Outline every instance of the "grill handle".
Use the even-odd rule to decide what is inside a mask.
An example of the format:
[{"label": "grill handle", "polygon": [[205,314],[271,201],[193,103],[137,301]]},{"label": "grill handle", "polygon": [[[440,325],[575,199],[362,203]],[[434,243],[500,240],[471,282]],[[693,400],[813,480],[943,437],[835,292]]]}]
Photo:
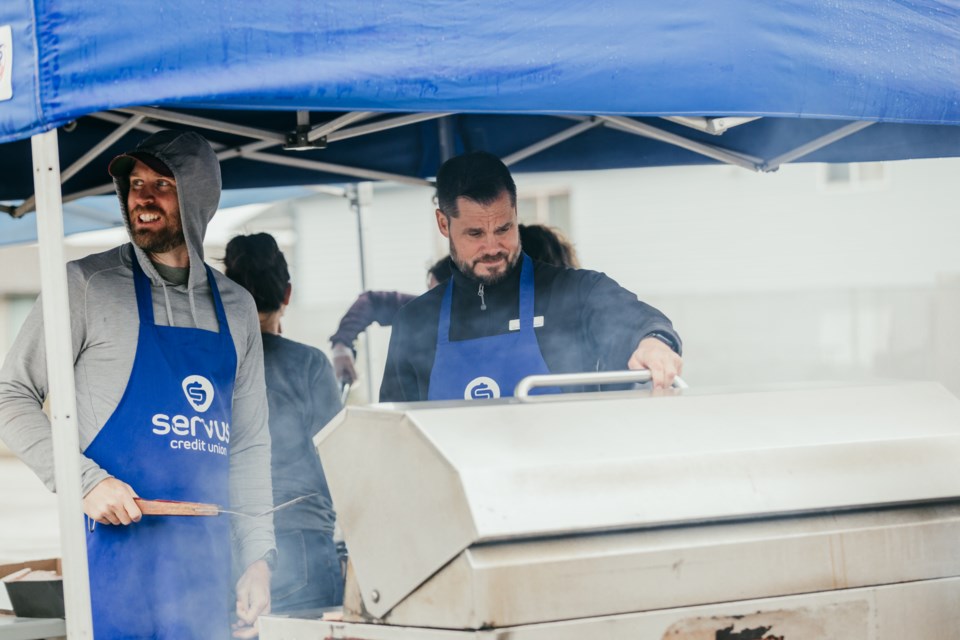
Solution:
[{"label": "grill handle", "polygon": [[[643,383],[651,381],[651,375],[648,369],[641,369],[637,370],[608,371],[577,373],[532,375],[524,378],[517,384],[513,395],[518,398],[527,398],[533,388],[548,386],[557,386]],[[672,386],[679,389],[685,389],[689,387],[681,377],[675,376]]]}]

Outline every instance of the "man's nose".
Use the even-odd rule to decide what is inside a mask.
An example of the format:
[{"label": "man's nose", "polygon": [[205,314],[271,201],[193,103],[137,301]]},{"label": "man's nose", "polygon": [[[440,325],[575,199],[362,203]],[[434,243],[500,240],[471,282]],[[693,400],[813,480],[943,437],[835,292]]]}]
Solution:
[{"label": "man's nose", "polygon": [[486,234],[482,239],[482,249],[485,254],[490,254],[497,253],[499,244],[498,238],[492,234]]},{"label": "man's nose", "polygon": [[143,186],[132,193],[132,198],[135,203],[140,204],[153,202],[155,199],[155,195],[152,189],[147,186]]}]

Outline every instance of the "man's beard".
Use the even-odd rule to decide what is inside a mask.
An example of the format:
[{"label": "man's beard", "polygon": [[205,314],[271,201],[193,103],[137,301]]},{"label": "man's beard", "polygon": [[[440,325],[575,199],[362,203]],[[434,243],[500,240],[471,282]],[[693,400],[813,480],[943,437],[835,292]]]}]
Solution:
[{"label": "man's beard", "polygon": [[157,207],[142,206],[136,208],[130,213],[131,221],[130,225],[132,241],[146,253],[156,254],[169,252],[185,244],[185,238],[183,232],[182,225],[178,223],[165,226],[159,230],[139,229],[135,228],[134,223],[137,215],[144,212],[152,212],[157,213],[167,219],[168,215]]},{"label": "man's beard", "polygon": [[[521,252],[521,247],[519,243],[514,253],[510,254],[503,252],[484,255],[470,262],[461,259],[457,252],[453,242],[451,240],[449,247],[451,260],[463,274],[487,286],[492,286],[504,280],[510,271],[515,267],[519,260]],[[486,259],[497,259],[506,258],[505,266],[502,271],[487,275],[477,274],[476,267]]]}]

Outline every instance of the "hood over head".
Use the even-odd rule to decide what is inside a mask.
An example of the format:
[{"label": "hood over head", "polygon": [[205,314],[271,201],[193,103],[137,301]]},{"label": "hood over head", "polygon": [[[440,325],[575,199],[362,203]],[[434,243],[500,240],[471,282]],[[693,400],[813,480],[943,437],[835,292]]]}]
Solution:
[{"label": "hood over head", "polygon": [[[136,160],[140,160],[159,173],[172,176],[176,181],[182,228],[190,259],[189,289],[206,280],[202,242],[209,222],[218,208],[221,190],[221,178],[219,162],[210,144],[198,133],[162,130],[146,138],[132,151],[118,156],[110,162],[109,171],[113,177],[127,231],[130,236],[129,214],[127,207],[129,188],[129,174]],[[145,273],[156,283],[161,279],[144,251],[133,244],[136,256]]]}]

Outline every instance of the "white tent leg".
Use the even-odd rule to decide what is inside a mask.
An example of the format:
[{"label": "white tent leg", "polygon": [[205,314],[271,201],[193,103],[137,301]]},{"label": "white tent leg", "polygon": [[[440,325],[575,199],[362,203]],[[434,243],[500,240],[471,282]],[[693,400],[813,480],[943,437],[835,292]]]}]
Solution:
[{"label": "white tent leg", "polygon": [[[360,270],[361,280],[361,291],[366,292],[368,288],[365,237],[366,223],[365,218],[373,197],[373,187],[371,182],[363,182],[347,186],[347,197],[351,208],[356,213],[357,221]],[[378,398],[374,396],[373,381],[372,358],[371,349],[372,345],[369,332],[365,330],[365,362],[367,373],[365,377],[369,403],[377,402]]]},{"label": "white tent leg", "polygon": [[70,640],[93,640],[86,545],[83,524],[80,461],[72,346],[63,240],[63,219],[57,130],[32,137],[35,190],[37,201],[37,222],[47,366],[61,537],[67,634]]}]

